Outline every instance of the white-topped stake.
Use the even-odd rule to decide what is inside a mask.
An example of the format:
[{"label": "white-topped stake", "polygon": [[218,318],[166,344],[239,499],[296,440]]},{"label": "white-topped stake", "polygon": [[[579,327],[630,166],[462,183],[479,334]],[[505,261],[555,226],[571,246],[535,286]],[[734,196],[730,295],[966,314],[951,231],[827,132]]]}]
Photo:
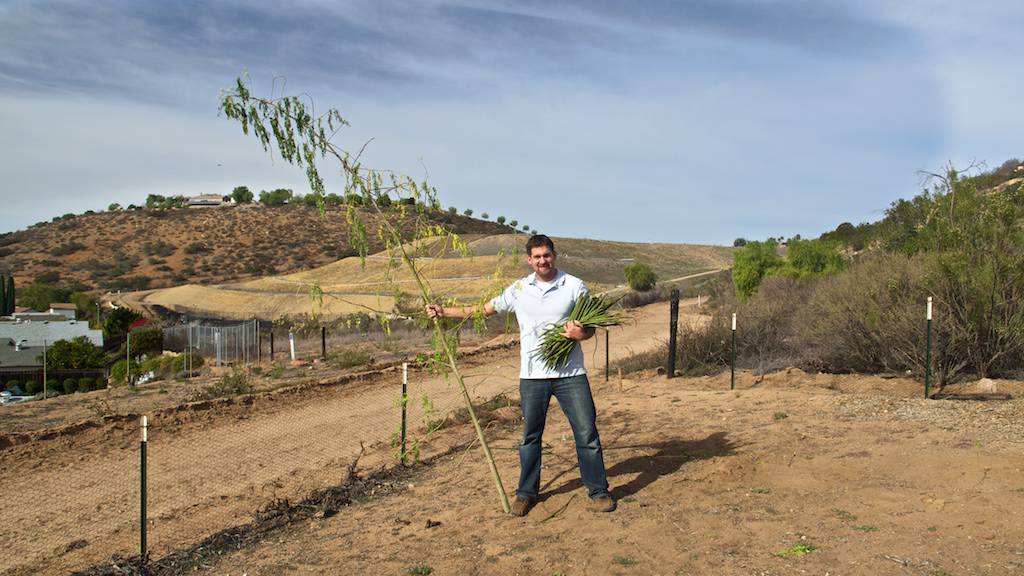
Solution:
[{"label": "white-topped stake", "polygon": [[402,366],[402,381],[403,385],[407,385],[408,383],[408,363],[403,363]]},{"label": "white-topped stake", "polygon": [[293,362],[296,358],[295,343],[295,336],[293,332],[289,332],[288,337],[289,335],[290,357]]},{"label": "white-topped stake", "polygon": [[732,317],[732,329],[734,332],[737,328],[737,314],[733,312]]},{"label": "white-topped stake", "polygon": [[147,416],[142,416],[141,419],[142,438],[142,442],[148,442],[148,421]]},{"label": "white-topped stake", "polygon": [[929,296],[927,299],[927,314],[926,319],[928,320],[932,320],[932,297]]}]

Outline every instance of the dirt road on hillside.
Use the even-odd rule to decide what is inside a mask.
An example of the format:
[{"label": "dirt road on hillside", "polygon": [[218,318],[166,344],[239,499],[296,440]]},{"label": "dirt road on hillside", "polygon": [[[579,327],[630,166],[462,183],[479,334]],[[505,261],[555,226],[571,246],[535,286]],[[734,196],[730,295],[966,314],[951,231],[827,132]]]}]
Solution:
[{"label": "dirt road on hillside", "polygon": [[[248,521],[256,510],[274,500],[299,498],[312,490],[339,483],[363,445],[371,451],[359,464],[367,468],[392,462],[389,442],[400,427],[398,371],[341,386],[308,387],[299,392],[284,390],[247,398],[208,402],[151,415],[148,450],[148,540],[154,556],[192,544],[215,531]],[[7,552],[0,560],[0,573],[12,574],[67,571],[99,562],[115,553],[136,555],[138,538],[139,434],[134,416],[77,433],[18,444],[0,450],[0,485],[17,497],[0,499],[0,546]],[[513,347],[464,360],[466,383],[476,401],[483,401],[504,393],[514,400],[518,389],[518,349]],[[456,384],[422,372],[410,373],[409,427],[413,431],[458,409],[462,403]],[[611,360],[655,346],[666,334],[668,303],[658,303],[636,311],[634,323],[610,330]],[[584,345],[595,381],[604,373],[604,334]],[[478,479],[483,487],[489,482],[484,474]],[[421,436],[412,432],[412,444]]]}]

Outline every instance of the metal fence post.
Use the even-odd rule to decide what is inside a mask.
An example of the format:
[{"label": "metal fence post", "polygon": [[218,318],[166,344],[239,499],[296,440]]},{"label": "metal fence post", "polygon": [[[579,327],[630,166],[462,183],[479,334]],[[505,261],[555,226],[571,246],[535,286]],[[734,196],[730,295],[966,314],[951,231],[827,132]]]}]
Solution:
[{"label": "metal fence post", "polygon": [[140,464],[140,559],[143,566],[147,561],[147,450],[148,438],[148,421],[146,416],[142,416],[141,421]]},{"label": "metal fence post", "polygon": [[322,359],[326,360],[327,356],[326,345],[326,327],[322,325],[321,330],[321,342],[322,356],[321,354]]},{"label": "metal fence post", "polygon": [[270,360],[272,364],[274,355],[274,333],[272,328],[269,334],[269,346]]},{"label": "metal fence post", "polygon": [[926,329],[927,333],[926,355],[925,378],[925,400],[929,397],[931,374],[931,358],[932,336],[932,297],[929,296],[927,300],[926,321],[927,325]]},{"label": "metal fence post", "polygon": [[732,335],[731,358],[731,382],[730,389],[735,389],[735,375],[736,353],[736,336],[737,320],[736,313],[732,313],[732,322],[731,329]]},{"label": "metal fence post", "polygon": [[296,360],[295,341],[295,337],[293,332],[289,331],[288,338],[289,336],[289,341],[290,358],[293,362]]},{"label": "metal fence post", "polygon": [[47,362],[46,358],[47,352],[47,342],[44,338],[43,343],[43,399],[45,400],[47,397]]},{"label": "metal fence post", "polygon": [[669,346],[666,370],[666,378],[673,378],[675,374],[676,353],[678,324],[679,302],[679,293],[678,289],[672,289],[670,295],[671,299],[670,310],[670,323]]},{"label": "metal fence post", "polygon": [[408,367],[408,363],[402,363],[402,385],[401,408],[401,445],[400,449],[401,463],[406,464],[406,447],[407,425],[407,403]]}]

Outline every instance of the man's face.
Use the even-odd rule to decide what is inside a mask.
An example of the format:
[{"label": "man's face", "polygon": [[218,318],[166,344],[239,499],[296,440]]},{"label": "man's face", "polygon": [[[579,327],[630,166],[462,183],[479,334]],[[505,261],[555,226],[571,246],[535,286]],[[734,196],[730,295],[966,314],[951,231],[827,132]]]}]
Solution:
[{"label": "man's face", "polygon": [[556,258],[556,253],[546,246],[533,247],[530,253],[527,257],[527,262],[539,278],[548,279],[554,274]]}]

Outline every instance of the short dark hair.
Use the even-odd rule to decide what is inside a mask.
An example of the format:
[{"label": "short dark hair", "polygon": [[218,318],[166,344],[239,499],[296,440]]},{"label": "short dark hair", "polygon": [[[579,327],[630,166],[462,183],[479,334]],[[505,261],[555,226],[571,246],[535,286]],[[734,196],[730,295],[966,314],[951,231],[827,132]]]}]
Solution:
[{"label": "short dark hair", "polygon": [[546,246],[554,253],[556,253],[555,247],[553,241],[548,236],[541,234],[536,234],[531,236],[526,243],[526,252],[527,256],[532,255],[532,249],[538,247]]}]

